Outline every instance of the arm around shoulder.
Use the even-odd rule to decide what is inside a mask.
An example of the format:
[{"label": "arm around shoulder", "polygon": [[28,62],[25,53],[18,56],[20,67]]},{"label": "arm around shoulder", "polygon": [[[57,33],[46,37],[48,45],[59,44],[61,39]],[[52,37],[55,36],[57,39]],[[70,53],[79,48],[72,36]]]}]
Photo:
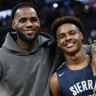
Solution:
[{"label": "arm around shoulder", "polygon": [[50,81],[49,81],[51,92],[53,96],[61,96],[60,93],[59,89],[59,85],[56,72],[50,77]]},{"label": "arm around shoulder", "polygon": [[86,54],[90,55],[92,58],[92,54],[91,47],[93,45],[83,45],[84,51],[85,49]]}]

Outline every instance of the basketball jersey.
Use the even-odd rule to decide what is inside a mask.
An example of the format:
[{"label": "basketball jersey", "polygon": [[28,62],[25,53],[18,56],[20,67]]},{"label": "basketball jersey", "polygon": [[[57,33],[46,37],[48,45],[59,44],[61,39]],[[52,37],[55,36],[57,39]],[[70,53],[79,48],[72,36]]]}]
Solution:
[{"label": "basketball jersey", "polygon": [[93,96],[93,91],[94,87],[96,90],[96,77],[94,77],[92,71],[91,67],[91,63],[90,62],[87,66],[80,70],[71,70],[67,68],[65,64],[61,64],[63,65],[58,68],[56,72],[57,72],[57,76],[59,84],[60,91],[62,95],[63,96]]}]

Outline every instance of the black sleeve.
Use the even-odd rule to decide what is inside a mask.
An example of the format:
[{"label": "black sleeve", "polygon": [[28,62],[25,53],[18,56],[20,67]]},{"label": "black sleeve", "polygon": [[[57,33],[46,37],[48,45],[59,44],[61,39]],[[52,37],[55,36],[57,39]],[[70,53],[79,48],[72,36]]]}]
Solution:
[{"label": "black sleeve", "polygon": [[0,64],[0,82],[2,80],[3,74],[1,62]]},{"label": "black sleeve", "polygon": [[92,58],[93,54],[92,47],[91,45],[83,45],[84,49],[86,53],[87,54],[91,56]]}]

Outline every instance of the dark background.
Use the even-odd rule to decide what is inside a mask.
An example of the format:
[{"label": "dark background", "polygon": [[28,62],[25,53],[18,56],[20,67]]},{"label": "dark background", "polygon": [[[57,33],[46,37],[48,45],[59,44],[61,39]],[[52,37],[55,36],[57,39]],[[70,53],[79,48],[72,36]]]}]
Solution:
[{"label": "dark background", "polygon": [[[50,34],[51,30],[51,25],[53,22],[57,17],[65,16],[69,15],[67,16],[75,16],[80,18],[84,26],[86,31],[85,36],[86,36],[85,39],[84,43],[90,44],[93,43],[93,40],[96,39],[95,32],[96,34],[96,0],[0,0],[0,48],[5,40],[7,32],[13,31],[11,25],[11,12],[13,7],[17,4],[23,2],[31,2],[37,5],[40,11],[40,15],[41,27],[41,32],[46,32]],[[52,6],[54,5],[55,7]]]}]

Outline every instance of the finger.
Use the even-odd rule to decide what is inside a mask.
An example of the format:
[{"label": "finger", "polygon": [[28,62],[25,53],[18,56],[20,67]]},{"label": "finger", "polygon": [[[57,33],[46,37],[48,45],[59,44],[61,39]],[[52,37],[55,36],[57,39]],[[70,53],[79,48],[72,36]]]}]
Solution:
[{"label": "finger", "polygon": [[95,72],[94,64],[93,63],[91,64],[93,75],[95,76],[96,75]]},{"label": "finger", "polygon": [[93,69],[94,69],[94,76],[96,76],[96,62]]},{"label": "finger", "polygon": [[94,55],[92,59],[92,65],[91,63],[93,75],[96,76],[96,55]]}]

